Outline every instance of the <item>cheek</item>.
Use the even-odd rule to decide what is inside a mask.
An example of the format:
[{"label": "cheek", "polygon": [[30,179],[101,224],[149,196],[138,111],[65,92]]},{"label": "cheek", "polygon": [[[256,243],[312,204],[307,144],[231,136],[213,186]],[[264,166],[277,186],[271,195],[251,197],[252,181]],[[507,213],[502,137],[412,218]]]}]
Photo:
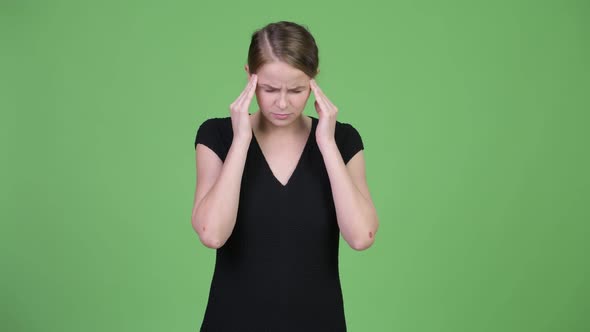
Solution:
[{"label": "cheek", "polygon": [[307,101],[309,96],[305,93],[302,93],[293,98],[295,104],[296,103],[298,105],[305,105]]},{"label": "cheek", "polygon": [[267,94],[266,94],[263,92],[259,93],[257,93],[257,99],[260,104],[267,104],[272,102],[272,97]]}]

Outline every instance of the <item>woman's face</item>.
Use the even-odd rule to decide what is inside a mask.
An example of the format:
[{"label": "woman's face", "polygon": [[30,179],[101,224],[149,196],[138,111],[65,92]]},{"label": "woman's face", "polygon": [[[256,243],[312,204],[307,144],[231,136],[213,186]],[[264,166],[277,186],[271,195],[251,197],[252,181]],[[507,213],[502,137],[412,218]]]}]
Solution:
[{"label": "woman's face", "polygon": [[310,85],[310,78],[304,72],[289,65],[283,62],[271,62],[260,67],[257,73],[258,77],[256,92],[257,100],[260,110],[267,120],[278,126],[284,126],[288,125],[297,119],[302,113],[311,92]]}]

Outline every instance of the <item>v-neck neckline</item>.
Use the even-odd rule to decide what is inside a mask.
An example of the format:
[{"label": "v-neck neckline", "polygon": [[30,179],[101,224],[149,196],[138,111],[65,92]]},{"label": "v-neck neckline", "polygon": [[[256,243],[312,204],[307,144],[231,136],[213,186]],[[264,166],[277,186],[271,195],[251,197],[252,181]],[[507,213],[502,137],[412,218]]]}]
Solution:
[{"label": "v-neck neckline", "polygon": [[252,128],[252,139],[254,143],[255,143],[268,172],[277,184],[283,189],[287,188],[292,181],[298,170],[304,158],[305,153],[308,149],[315,131],[316,121],[315,117],[308,116],[312,121],[311,125],[311,129],[309,133],[305,144],[300,154],[296,165],[288,179],[286,183],[284,184],[276,177],[266,158]]}]

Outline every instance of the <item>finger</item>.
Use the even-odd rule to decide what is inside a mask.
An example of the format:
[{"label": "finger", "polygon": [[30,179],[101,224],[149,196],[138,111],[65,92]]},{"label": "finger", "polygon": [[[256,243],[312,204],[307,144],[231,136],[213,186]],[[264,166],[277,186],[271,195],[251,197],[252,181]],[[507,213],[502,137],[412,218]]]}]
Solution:
[{"label": "finger", "polygon": [[316,110],[316,111],[318,114],[322,112],[323,111],[317,100],[314,102],[314,106]]},{"label": "finger", "polygon": [[329,104],[327,103],[327,99],[323,93],[323,92],[319,87],[315,81],[316,80],[312,80],[311,83],[312,88],[314,92],[314,95],[316,99],[326,111]]},{"label": "finger", "polygon": [[251,102],[253,96],[256,89],[257,83],[257,76],[252,75],[254,76],[252,79],[251,84],[246,92],[245,96],[242,99],[239,105],[239,110],[244,110],[246,113]]},{"label": "finger", "polygon": [[248,93],[251,89],[256,87],[256,83],[257,76],[253,74],[250,78],[248,83],[234,103],[236,105],[239,107],[243,102],[244,98],[246,97]]},{"label": "finger", "polygon": [[247,106],[249,105],[251,101],[256,90],[257,84],[257,77],[256,75],[253,79],[252,84],[246,96],[246,100]]},{"label": "finger", "polygon": [[315,80],[311,80],[313,81],[313,85],[320,100],[321,98],[325,103],[330,104],[332,104],[331,103],[324,93]]},{"label": "finger", "polygon": [[318,87],[314,79],[310,80],[310,86],[315,97],[316,101],[322,98],[321,97],[319,90],[318,92]]},{"label": "finger", "polygon": [[249,81],[245,88],[242,90],[240,94],[234,101],[231,105],[232,109],[235,105],[239,105],[249,87],[251,83],[250,81]]},{"label": "finger", "polygon": [[312,89],[313,89],[316,101],[318,102],[321,109],[325,111],[329,111],[332,107],[327,99],[323,94],[321,90],[315,81],[316,80],[312,80],[311,83]]},{"label": "finger", "polygon": [[[336,108],[336,106],[331,102],[329,98],[327,98],[321,89],[314,80],[312,80],[316,90],[315,94],[316,93],[318,97],[319,95],[320,102],[322,102],[329,108],[327,109],[335,110]],[[317,97],[315,98],[318,99]]]},{"label": "finger", "polygon": [[310,82],[310,86],[315,96],[316,95],[318,94],[318,87],[314,79],[311,79]]},{"label": "finger", "polygon": [[315,93],[320,94],[318,95],[322,96],[324,95],[322,90],[319,86],[315,80],[316,79],[312,79],[310,82],[310,86],[311,86]]},{"label": "finger", "polygon": [[330,106],[333,110],[336,110],[336,106],[331,102],[331,100],[326,97],[325,99]]}]

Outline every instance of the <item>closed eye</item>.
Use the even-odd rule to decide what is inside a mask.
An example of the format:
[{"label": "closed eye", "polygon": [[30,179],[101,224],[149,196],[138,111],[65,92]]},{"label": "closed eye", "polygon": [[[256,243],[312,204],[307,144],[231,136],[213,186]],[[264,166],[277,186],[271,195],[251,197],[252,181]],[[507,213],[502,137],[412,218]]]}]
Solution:
[{"label": "closed eye", "polygon": [[[265,92],[272,93],[280,90],[272,89],[266,89]],[[289,91],[297,94],[298,94],[302,92],[302,90],[299,90],[295,91]]]}]

